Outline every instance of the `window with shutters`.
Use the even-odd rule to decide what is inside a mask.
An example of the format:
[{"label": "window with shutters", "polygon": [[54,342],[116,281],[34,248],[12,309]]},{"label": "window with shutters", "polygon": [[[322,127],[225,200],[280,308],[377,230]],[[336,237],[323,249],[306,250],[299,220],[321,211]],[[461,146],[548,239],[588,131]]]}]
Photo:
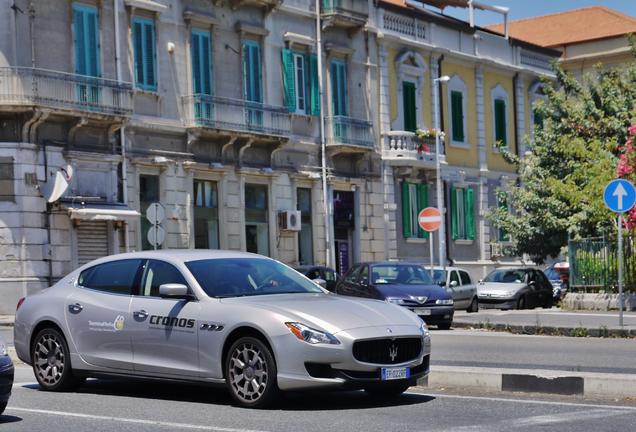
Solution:
[{"label": "window with shutters", "polygon": [[216,182],[195,179],[193,187],[194,197],[193,196],[194,212],[194,226],[195,248],[200,249],[219,249],[218,203],[218,199],[217,186]]},{"label": "window with shutters", "polygon": [[420,211],[428,206],[428,186],[425,184],[417,184],[404,181],[401,186],[402,210],[402,225],[403,237],[408,239],[413,238],[428,238],[429,234],[420,228],[418,222],[418,216]]},{"label": "window with shutters", "polygon": [[476,236],[475,214],[474,203],[474,190],[470,187],[452,187],[450,191],[451,205],[451,238],[454,240],[475,240]]},{"label": "window with shutters", "polygon": [[11,202],[15,202],[14,179],[14,162],[12,157],[0,157],[0,201]]},{"label": "window with shutters", "polygon": [[305,114],[306,110],[306,76],[305,55],[294,53],[294,70],[296,97],[296,112],[300,114]]},{"label": "window with shutters", "polygon": [[318,81],[317,58],[315,54],[307,54],[284,48],[282,51],[282,60],[283,82],[285,105],[289,113],[317,116],[320,114],[320,95],[318,85]]},{"label": "window with shutters", "polygon": [[244,96],[245,100],[251,102],[246,105],[245,114],[248,127],[260,128],[263,123],[263,111],[260,106],[263,102],[262,77],[261,52],[261,48],[258,42],[251,40],[244,40],[242,45],[244,89]]},{"label": "window with shutters", "polygon": [[134,58],[135,78],[135,84],[137,88],[149,91],[157,91],[156,65],[155,25],[153,20],[149,18],[139,17],[134,17],[132,33]]},{"label": "window with shutters", "polygon": [[195,99],[194,109],[195,119],[202,121],[213,120],[214,114],[211,99],[206,97],[213,94],[212,85],[211,37],[209,30],[194,28],[191,33],[191,51],[193,94],[200,96]]},{"label": "window with shutters", "polygon": [[[101,73],[100,65],[99,21],[97,7],[77,3],[73,3],[73,34],[75,69],[75,73],[80,75],[92,77],[99,77]],[[99,103],[101,90],[97,83],[92,83],[91,80],[86,80],[86,83],[78,84],[76,91],[77,102],[91,106]]]},{"label": "window with shutters", "polygon": [[[507,193],[499,190],[496,195],[498,208],[503,209],[506,213],[510,211]],[[498,241],[502,242],[506,242],[510,241],[510,235],[505,229],[499,228],[497,231],[497,237]]]},{"label": "window with shutters", "polygon": [[347,85],[346,66],[343,60],[333,59],[331,63],[330,71],[331,77],[332,107],[334,116],[347,116],[348,107],[347,100]]},{"label": "window with shutters", "polygon": [[500,85],[497,85],[492,91],[492,96],[491,94],[492,102],[491,106],[492,108],[493,148],[496,152],[498,148],[498,144],[502,144],[505,147],[509,147],[508,130],[507,126],[508,118],[507,112],[508,108],[508,95],[504,88]]},{"label": "window with shutters", "polygon": [[403,81],[402,85],[403,87],[403,105],[404,127],[404,131],[415,132],[417,128],[417,120],[416,97],[416,86],[414,82]]},{"label": "window with shutters", "polygon": [[468,95],[467,88],[464,82],[458,75],[454,75],[447,84],[448,90],[447,94],[448,98],[448,122],[450,130],[450,144],[457,147],[461,147],[465,148],[469,146],[468,139],[467,122],[468,110],[467,103]]}]

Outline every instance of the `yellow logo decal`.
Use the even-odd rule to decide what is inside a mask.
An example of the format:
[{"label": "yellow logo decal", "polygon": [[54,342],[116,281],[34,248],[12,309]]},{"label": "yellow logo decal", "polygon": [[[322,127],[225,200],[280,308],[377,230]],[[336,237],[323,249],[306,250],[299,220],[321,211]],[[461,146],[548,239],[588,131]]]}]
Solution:
[{"label": "yellow logo decal", "polygon": [[124,318],[122,315],[118,315],[114,322],[114,327],[116,331],[120,331],[124,329]]}]

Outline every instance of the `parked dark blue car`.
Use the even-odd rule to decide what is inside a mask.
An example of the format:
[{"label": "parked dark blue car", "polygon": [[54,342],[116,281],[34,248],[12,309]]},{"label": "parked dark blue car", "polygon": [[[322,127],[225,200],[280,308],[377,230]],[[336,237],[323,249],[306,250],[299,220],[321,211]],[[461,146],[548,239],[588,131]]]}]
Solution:
[{"label": "parked dark blue car", "polygon": [[452,297],[445,289],[434,283],[429,274],[424,268],[414,263],[378,262],[355,264],[337,283],[335,293],[342,295],[369,298],[387,301],[408,308],[419,316],[429,325],[436,325],[441,329],[449,329],[452,323],[454,311]]},{"label": "parked dark blue car", "polygon": [[14,378],[14,367],[11,359],[8,354],[6,345],[0,338],[0,416],[4,412],[10,396]]}]

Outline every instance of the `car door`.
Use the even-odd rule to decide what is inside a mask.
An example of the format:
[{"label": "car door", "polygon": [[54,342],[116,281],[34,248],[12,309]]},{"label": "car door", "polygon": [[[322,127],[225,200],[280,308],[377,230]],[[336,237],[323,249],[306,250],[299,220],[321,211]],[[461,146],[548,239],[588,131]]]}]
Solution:
[{"label": "car door", "polygon": [[356,287],[358,275],[362,265],[357,264],[352,267],[345,275],[342,280],[337,285],[336,290],[337,294],[352,296],[354,295]]},{"label": "car door", "polygon": [[371,285],[370,274],[368,265],[364,265],[361,269],[358,277],[357,284],[356,288],[357,296],[367,298],[376,298],[377,296],[376,292]]},{"label": "car door", "polygon": [[541,294],[541,305],[551,304],[551,300],[553,295],[553,289],[552,285],[550,281],[547,277],[542,271],[538,270],[537,273],[537,278],[541,286],[540,290]]},{"label": "car door", "polygon": [[450,270],[448,280],[448,288],[451,292],[455,304],[455,308],[460,309],[464,306],[462,305],[461,290],[461,282],[458,274],[456,270]]},{"label": "car door", "polygon": [[159,294],[159,288],[161,284],[175,283],[188,285],[180,270],[170,263],[162,260],[149,260],[144,263],[140,287],[132,299],[131,306],[133,321],[131,328],[134,370],[139,373],[165,376],[167,375],[193,377],[199,375],[198,336],[198,320],[200,312],[200,303],[195,299],[162,298]]},{"label": "car door", "polygon": [[528,294],[529,307],[533,308],[540,304],[541,300],[541,289],[542,289],[540,281],[538,279],[537,274],[535,270],[528,270],[528,276],[529,296]]},{"label": "car door", "polygon": [[124,259],[96,265],[81,272],[70,295],[66,298],[65,315],[72,342],[81,358],[87,363],[102,368],[129,371],[133,369],[133,359],[131,341],[131,332],[132,318],[130,312],[131,290],[140,278],[142,259]]},{"label": "car door", "polygon": [[476,296],[476,288],[471,279],[470,275],[466,271],[460,270],[459,275],[461,281],[462,291],[462,298],[464,302],[466,308],[470,306],[471,303],[474,296]]}]

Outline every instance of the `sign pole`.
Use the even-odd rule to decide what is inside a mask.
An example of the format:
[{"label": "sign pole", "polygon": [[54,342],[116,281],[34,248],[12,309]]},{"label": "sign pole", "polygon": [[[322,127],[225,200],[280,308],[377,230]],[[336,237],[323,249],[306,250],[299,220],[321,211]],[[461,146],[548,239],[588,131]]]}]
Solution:
[{"label": "sign pole", "polygon": [[433,272],[434,262],[434,249],[433,245],[434,237],[433,232],[429,233],[429,237],[430,243],[429,241],[430,247],[430,273],[431,279],[433,279],[433,275],[434,271]]},{"label": "sign pole", "polygon": [[624,304],[623,297],[623,248],[622,229],[623,219],[622,214],[618,213],[618,274],[619,296],[619,326],[622,328],[624,324],[623,315]]}]

